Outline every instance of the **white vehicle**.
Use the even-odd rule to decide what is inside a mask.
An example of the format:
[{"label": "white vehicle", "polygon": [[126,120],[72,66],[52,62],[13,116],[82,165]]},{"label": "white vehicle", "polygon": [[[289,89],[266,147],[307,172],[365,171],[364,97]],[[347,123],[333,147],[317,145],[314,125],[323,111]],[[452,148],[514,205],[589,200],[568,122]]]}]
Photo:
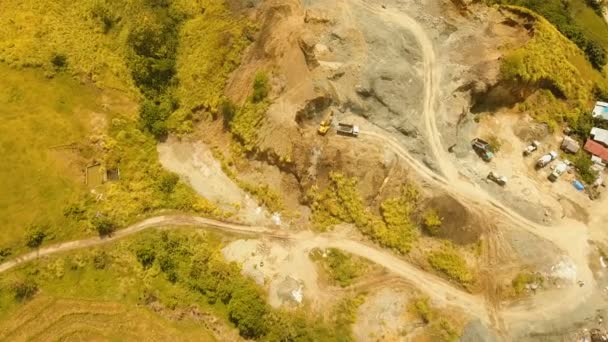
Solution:
[{"label": "white vehicle", "polygon": [[341,123],[339,123],[338,126],[337,130],[338,134],[351,136],[356,137],[359,135],[359,127],[356,125]]},{"label": "white vehicle", "polygon": [[542,168],[546,166],[558,157],[558,155],[555,151],[551,151],[550,153],[544,155],[536,161],[536,168],[538,169]]},{"label": "white vehicle", "polygon": [[501,176],[492,171],[488,174],[487,178],[493,181],[499,185],[501,186],[505,186],[508,180],[506,176]]},{"label": "white vehicle", "polygon": [[560,163],[556,165],[552,172],[548,177],[548,178],[551,182],[555,182],[560,176],[566,172],[567,172],[569,167],[567,163],[563,162],[560,162]]},{"label": "white vehicle", "polygon": [[529,145],[527,146],[523,152],[523,155],[526,156],[530,155],[532,153],[537,150],[540,145],[540,142],[536,141],[534,141]]}]

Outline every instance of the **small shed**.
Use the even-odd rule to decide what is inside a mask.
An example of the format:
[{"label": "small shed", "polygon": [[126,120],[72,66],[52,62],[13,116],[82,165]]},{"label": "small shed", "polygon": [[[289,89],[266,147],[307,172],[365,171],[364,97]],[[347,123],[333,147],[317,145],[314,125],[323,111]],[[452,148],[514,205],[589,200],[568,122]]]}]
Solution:
[{"label": "small shed", "polygon": [[595,105],[592,115],[595,118],[600,118],[604,120],[608,120],[608,103],[604,102],[598,101]]},{"label": "small shed", "polygon": [[593,140],[602,144],[607,147],[608,147],[608,130],[603,129],[595,127],[591,130],[590,134]]},{"label": "small shed", "polygon": [[563,141],[561,145],[561,149],[569,153],[576,154],[580,149],[580,145],[577,141],[570,137],[566,136],[565,135]]}]

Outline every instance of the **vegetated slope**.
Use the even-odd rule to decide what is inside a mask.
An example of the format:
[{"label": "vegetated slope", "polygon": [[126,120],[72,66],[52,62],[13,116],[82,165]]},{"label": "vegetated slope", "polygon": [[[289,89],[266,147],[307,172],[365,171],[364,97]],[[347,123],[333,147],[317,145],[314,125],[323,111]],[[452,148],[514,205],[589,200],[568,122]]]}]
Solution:
[{"label": "vegetated slope", "polygon": [[[220,214],[207,201],[199,198],[176,176],[163,170],[157,160],[154,137],[162,137],[170,131],[188,132],[196,119],[216,113],[228,73],[237,66],[240,52],[247,43],[248,20],[230,11],[224,1],[217,0],[204,2],[183,0],[163,1],[133,0],[119,2],[100,0],[69,1],[7,0],[0,3],[0,62],[11,76],[1,82],[5,83],[24,75],[26,83],[6,87],[13,90],[1,98],[8,120],[2,124],[8,130],[2,144],[7,172],[19,170],[22,178],[6,177],[2,193],[10,198],[2,213],[9,233],[0,238],[1,258],[23,247],[23,231],[32,223],[40,223],[42,242],[51,239],[64,239],[101,230],[106,232],[159,209],[172,209]],[[84,191],[84,165],[101,163],[102,170],[120,170],[120,180],[104,184],[92,196]],[[73,144],[69,156],[80,161],[79,165],[59,165],[48,157],[50,146]],[[122,95],[107,90],[116,88],[132,97],[129,106],[116,105]],[[70,76],[100,88],[78,86]],[[144,99],[138,118],[136,99]],[[95,118],[89,118],[87,112],[95,112]],[[96,126],[95,132],[88,130],[88,126]]]},{"label": "vegetated slope", "polygon": [[43,341],[54,340],[75,340],[166,341],[170,340],[189,341],[213,341],[217,340],[201,324],[190,320],[171,321],[143,308],[135,308],[113,302],[53,298],[42,295],[15,311],[11,318],[0,324],[0,339],[13,340]]},{"label": "vegetated slope", "polygon": [[508,81],[523,100],[520,109],[528,112],[538,120],[549,124],[551,128],[555,128],[559,125],[566,123],[577,129],[583,122],[590,121],[590,110],[592,103],[598,95],[607,90],[608,84],[605,75],[593,69],[590,63],[586,60],[582,51],[559,32],[548,21],[532,11],[519,7],[505,6],[506,9],[530,21],[532,37],[525,46],[510,52],[505,56],[501,69],[502,79]]},{"label": "vegetated slope", "polygon": [[[541,15],[554,25],[563,34],[577,45],[586,55],[588,59],[595,68],[601,70],[607,63],[606,50],[608,47],[608,26],[603,20],[601,13],[601,8],[595,1],[575,0],[566,2],[557,0],[534,1],[532,0],[493,0],[494,3],[508,4],[525,7]],[[592,4],[595,8],[590,7]]]},{"label": "vegetated slope", "polygon": [[[88,319],[97,312],[100,324],[114,324],[113,312],[120,310],[110,303],[119,302],[128,306],[139,305],[141,315],[131,315],[133,321],[127,323],[137,327],[150,316],[146,309],[153,309],[170,316],[200,318],[212,314],[225,320],[219,330],[228,335],[234,330],[225,326],[230,324],[244,337],[257,340],[278,341],[292,340],[297,337],[312,341],[349,340],[348,324],[342,321],[344,315],[340,308],[326,321],[322,321],[303,310],[289,311],[273,309],[266,302],[263,292],[252,280],[242,274],[239,265],[225,261],[221,253],[222,242],[212,234],[181,230],[173,232],[167,231],[153,231],[140,234],[107,247],[86,250],[40,260],[7,272],[0,280],[0,319],[9,329],[0,331],[0,339],[4,337],[1,332],[15,333],[16,326],[24,326],[22,316],[31,317],[44,316],[38,311],[47,312],[38,305],[31,306],[24,303],[42,296],[69,301],[75,304],[74,308],[57,309],[60,313],[49,329],[65,330],[78,329],[62,318],[61,312],[72,310],[76,322]],[[94,332],[100,334],[105,332],[105,327]]]}]

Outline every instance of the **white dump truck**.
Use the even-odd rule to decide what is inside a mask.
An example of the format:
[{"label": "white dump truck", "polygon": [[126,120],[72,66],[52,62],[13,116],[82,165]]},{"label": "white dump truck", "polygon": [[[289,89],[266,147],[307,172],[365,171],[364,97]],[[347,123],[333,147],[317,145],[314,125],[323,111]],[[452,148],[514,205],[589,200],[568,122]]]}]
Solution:
[{"label": "white dump truck", "polygon": [[558,157],[558,154],[554,151],[552,151],[547,154],[544,155],[536,161],[536,168],[539,169],[545,167]]},{"label": "white dump truck", "polygon": [[506,176],[502,176],[492,171],[488,174],[487,178],[501,186],[505,186],[506,185],[508,180]]},{"label": "white dump truck", "polygon": [[349,135],[347,136],[357,137],[359,134],[359,127],[356,125],[341,123],[339,123],[337,129],[337,133],[343,135]]}]

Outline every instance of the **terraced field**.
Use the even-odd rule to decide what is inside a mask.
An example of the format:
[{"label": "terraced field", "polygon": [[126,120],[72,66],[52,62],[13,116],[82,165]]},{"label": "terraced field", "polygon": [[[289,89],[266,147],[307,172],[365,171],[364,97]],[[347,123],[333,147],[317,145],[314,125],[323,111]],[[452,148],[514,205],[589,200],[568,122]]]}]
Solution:
[{"label": "terraced field", "polygon": [[215,341],[214,337],[199,324],[189,321],[170,321],[145,309],[133,307],[111,302],[59,299],[46,296],[39,296],[34,300],[22,307],[12,315],[11,319],[0,324],[0,340],[13,341],[44,341],[55,340],[68,341],[72,340],[89,341],[101,340],[110,341]]}]

